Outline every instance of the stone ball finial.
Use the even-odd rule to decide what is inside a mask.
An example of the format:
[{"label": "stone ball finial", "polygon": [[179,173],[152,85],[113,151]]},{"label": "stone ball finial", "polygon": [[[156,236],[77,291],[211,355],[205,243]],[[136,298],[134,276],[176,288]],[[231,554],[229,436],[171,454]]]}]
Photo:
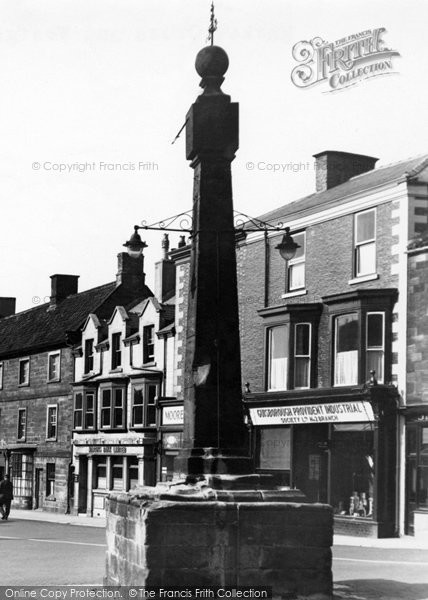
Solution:
[{"label": "stone ball finial", "polygon": [[207,46],[200,50],[196,56],[195,65],[196,71],[202,78],[211,77],[223,77],[227,70],[229,65],[229,60],[226,52],[221,47],[213,45],[214,46]]}]

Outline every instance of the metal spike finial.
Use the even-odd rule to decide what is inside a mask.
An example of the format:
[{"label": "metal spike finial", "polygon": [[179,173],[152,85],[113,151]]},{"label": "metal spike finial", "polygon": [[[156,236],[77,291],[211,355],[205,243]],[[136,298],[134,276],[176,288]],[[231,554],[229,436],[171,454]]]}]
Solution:
[{"label": "metal spike finial", "polygon": [[215,45],[214,44],[214,33],[217,29],[217,20],[215,17],[214,6],[214,2],[212,2],[211,5],[210,28],[209,26],[208,33],[209,31],[208,42],[209,40],[211,46]]}]

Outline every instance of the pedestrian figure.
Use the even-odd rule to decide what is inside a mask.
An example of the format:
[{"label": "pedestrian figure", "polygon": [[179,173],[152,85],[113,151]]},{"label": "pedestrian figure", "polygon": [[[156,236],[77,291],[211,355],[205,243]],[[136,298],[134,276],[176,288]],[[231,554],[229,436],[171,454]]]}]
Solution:
[{"label": "pedestrian figure", "polygon": [[2,514],[2,520],[7,520],[10,512],[10,508],[11,502],[13,498],[13,485],[9,478],[9,474],[5,474],[4,479],[0,483],[0,510]]}]

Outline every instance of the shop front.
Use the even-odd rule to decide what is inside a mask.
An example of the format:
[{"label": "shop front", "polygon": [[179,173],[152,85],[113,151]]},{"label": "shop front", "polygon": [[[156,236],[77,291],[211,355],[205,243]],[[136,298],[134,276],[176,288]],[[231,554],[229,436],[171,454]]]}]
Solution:
[{"label": "shop front", "polygon": [[404,411],[406,418],[406,501],[405,530],[407,534],[426,539],[428,532],[428,406],[408,406]]},{"label": "shop front", "polygon": [[162,482],[172,481],[174,477],[174,461],[179,452],[182,447],[184,414],[183,403],[174,398],[158,398],[158,421],[159,425],[158,432],[158,441],[159,455],[157,479]]},{"label": "shop front", "polygon": [[378,386],[365,389],[363,393],[359,390],[318,390],[318,394],[301,393],[277,394],[247,394],[245,400],[254,430],[254,451],[258,472],[273,473],[282,484],[297,488],[304,492],[310,502],[319,502],[331,504],[335,514],[335,531],[352,535],[379,537],[390,537],[397,534],[396,517],[396,457],[397,423],[396,390],[390,386]]},{"label": "shop front", "polygon": [[156,463],[156,438],[154,433],[142,433],[137,435],[110,434],[93,436],[85,436],[81,434],[74,434],[73,446],[74,514],[84,513],[90,516],[101,517],[105,515],[105,499],[110,491],[129,491],[137,486],[150,485],[155,485]]}]

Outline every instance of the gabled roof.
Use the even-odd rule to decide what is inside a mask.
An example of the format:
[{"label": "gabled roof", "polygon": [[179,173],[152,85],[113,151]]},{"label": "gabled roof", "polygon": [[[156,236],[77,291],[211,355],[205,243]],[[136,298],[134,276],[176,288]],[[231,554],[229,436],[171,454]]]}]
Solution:
[{"label": "gabled roof", "polygon": [[95,312],[113,293],[116,289],[116,283],[112,282],[80,293],[68,296],[53,308],[49,303],[0,319],[0,357],[27,353],[44,348],[67,345],[67,331],[78,332],[90,313]]},{"label": "gabled roof", "polygon": [[428,154],[380,167],[354,177],[343,183],[321,192],[311,194],[260,216],[258,218],[264,221],[274,222],[283,218],[297,217],[315,212],[341,203],[344,198],[388,184],[397,183],[416,177],[424,168],[428,167]]}]

